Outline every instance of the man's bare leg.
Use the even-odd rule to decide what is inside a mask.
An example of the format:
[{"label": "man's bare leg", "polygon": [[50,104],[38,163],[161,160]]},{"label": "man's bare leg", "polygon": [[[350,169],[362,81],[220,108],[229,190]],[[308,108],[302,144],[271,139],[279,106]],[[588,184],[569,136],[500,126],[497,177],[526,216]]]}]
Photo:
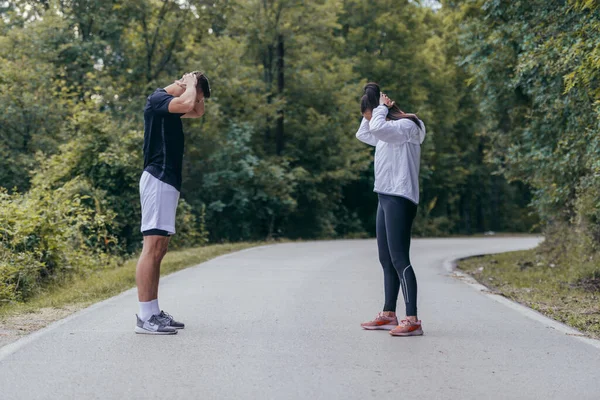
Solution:
[{"label": "man's bare leg", "polygon": [[160,265],[168,247],[169,237],[153,235],[144,237],[143,249],[138,262],[136,272],[136,278],[138,290],[138,296],[140,309],[135,330],[136,333],[153,334],[177,334],[176,328],[170,327],[170,322],[163,319],[158,303],[158,289],[160,274]]},{"label": "man's bare leg", "polygon": [[169,237],[159,236],[144,236],[143,249],[138,262],[136,272],[136,279],[138,290],[138,298],[140,302],[148,302],[158,298],[158,290],[160,275],[160,265],[162,260],[168,249]]},{"label": "man's bare leg", "polygon": [[144,236],[143,250],[137,265],[136,274],[137,288],[138,286],[139,312],[138,317],[144,322],[150,319],[154,315],[160,314],[160,308],[158,302],[158,289],[160,277],[160,268],[161,262],[167,250],[169,240],[168,236],[149,235],[151,236]]}]

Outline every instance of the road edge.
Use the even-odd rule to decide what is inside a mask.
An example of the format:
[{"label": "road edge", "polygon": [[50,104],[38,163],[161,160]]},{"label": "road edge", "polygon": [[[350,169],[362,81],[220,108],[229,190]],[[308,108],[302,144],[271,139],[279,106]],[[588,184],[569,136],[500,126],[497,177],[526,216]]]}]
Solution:
[{"label": "road edge", "polygon": [[491,289],[480,283],[470,275],[457,269],[457,265],[459,261],[490,254],[480,254],[465,257],[445,259],[443,263],[444,269],[451,274],[451,276],[461,281],[485,296],[518,312],[528,318],[543,324],[548,328],[553,329],[566,335],[572,337],[596,348],[600,350],[600,340],[590,338],[578,330],[544,315],[522,304],[495,293]]},{"label": "road edge", "polygon": [[[106,304],[117,300],[137,290],[135,287],[123,292],[117,295],[93,304],[81,310],[75,312],[62,319],[53,322],[46,326],[4,346],[0,347],[0,362],[26,345],[36,340],[45,334],[54,330],[73,319],[86,314]],[[237,254],[275,246],[277,244],[265,244],[267,245],[258,246],[245,249],[225,254],[219,256],[199,264],[193,265],[174,272],[160,278],[163,282],[190,268],[198,267],[204,264],[214,262]]]}]

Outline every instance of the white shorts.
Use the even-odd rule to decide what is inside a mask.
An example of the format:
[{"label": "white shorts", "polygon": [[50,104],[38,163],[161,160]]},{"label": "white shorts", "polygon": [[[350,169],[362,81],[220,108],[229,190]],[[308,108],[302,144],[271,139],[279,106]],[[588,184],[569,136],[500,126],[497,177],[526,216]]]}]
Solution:
[{"label": "white shorts", "polygon": [[159,180],[149,173],[144,171],[140,180],[140,196],[142,213],[141,232],[156,229],[166,231],[171,235],[175,233],[175,220],[177,207],[180,194],[179,191],[172,186]]}]

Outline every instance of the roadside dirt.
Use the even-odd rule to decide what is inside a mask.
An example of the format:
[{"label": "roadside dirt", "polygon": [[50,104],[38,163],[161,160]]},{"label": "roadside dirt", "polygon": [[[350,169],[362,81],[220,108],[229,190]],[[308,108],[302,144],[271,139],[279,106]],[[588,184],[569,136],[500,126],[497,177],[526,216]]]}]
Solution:
[{"label": "roadside dirt", "polygon": [[61,319],[83,308],[81,305],[73,305],[60,308],[43,308],[35,312],[27,313],[11,316],[3,317],[0,321],[0,348],[19,339],[33,332],[43,328],[51,323]]}]

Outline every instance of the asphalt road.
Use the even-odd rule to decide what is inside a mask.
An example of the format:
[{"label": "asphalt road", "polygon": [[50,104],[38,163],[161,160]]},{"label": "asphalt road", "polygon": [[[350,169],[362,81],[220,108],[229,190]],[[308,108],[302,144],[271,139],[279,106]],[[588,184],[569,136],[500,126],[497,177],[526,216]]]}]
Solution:
[{"label": "asphalt road", "polygon": [[600,350],[494,300],[452,276],[443,266],[443,260],[469,255],[529,248],[537,245],[537,238],[467,238],[413,240],[412,260],[419,283],[419,312],[425,334],[421,337],[392,337],[386,332],[361,331],[359,323],[375,316],[382,306],[382,278],[374,240],[279,244],[228,255],[172,275],[161,281],[161,307],[188,325],[175,336],[134,335],[136,292],[132,290],[83,311],[0,351],[0,399],[416,399],[600,399]]}]

